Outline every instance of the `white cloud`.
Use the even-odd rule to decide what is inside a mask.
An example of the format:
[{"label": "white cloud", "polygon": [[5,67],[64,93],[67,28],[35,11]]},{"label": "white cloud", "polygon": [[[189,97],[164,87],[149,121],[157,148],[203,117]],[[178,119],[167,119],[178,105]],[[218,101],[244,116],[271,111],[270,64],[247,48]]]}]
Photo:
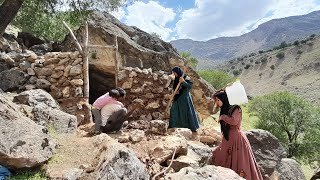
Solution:
[{"label": "white cloud", "polygon": [[306,0],[302,1],[296,0],[277,0],[272,6],[269,10],[273,14],[271,15],[263,18],[257,21],[253,27],[254,28],[255,28],[259,25],[272,19],[277,19],[290,16],[303,15],[313,11],[320,10],[320,5],[317,4],[316,1],[312,0]]},{"label": "white cloud", "polygon": [[111,14],[116,18],[121,21],[122,20],[125,18],[126,14],[125,10],[122,8],[121,8],[117,9],[117,10],[110,13]]},{"label": "white cloud", "polygon": [[174,20],[176,15],[172,8],[166,8],[160,5],[158,2],[152,1],[145,3],[141,1],[136,1],[131,5],[126,8],[126,13],[124,10],[120,10],[116,16],[118,19],[122,19],[122,21],[131,26],[135,26],[149,33],[156,33],[160,35],[162,39],[166,40],[170,40],[173,30],[167,27],[166,24]]},{"label": "white cloud", "polygon": [[239,0],[235,1],[229,0],[195,0],[195,6],[194,8],[183,11],[181,15],[181,19],[177,22],[175,29],[179,38],[190,38],[196,40],[206,40],[222,36],[236,36],[247,32],[255,28],[262,23],[272,19],[286,17],[294,15],[299,15],[306,14],[315,10],[319,10],[320,6],[313,0],[258,0],[260,1],[252,0]]}]

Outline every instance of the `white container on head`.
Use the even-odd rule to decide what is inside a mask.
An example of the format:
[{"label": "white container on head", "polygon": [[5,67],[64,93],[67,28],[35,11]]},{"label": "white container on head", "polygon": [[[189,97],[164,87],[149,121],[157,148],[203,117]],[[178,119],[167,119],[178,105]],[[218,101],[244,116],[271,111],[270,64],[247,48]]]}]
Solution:
[{"label": "white container on head", "polygon": [[248,100],[247,95],[245,91],[244,87],[240,82],[240,80],[238,80],[231,85],[227,87],[226,88],[226,92],[230,105],[239,105],[243,104],[248,103]]}]

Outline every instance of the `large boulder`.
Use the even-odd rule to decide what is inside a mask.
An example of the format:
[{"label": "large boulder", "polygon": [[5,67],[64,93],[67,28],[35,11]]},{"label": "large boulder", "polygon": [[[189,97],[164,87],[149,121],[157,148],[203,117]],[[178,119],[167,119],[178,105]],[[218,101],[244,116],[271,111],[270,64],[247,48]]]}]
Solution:
[{"label": "large boulder", "polygon": [[58,133],[74,133],[76,132],[77,124],[77,120],[76,116],[69,114],[57,109],[45,108],[46,109],[39,107],[34,107],[33,110],[34,121],[41,125],[48,127],[53,127],[57,132]]},{"label": "large boulder", "polygon": [[100,160],[96,168],[97,174],[96,179],[111,179],[109,180],[118,179],[131,179],[148,180],[149,176],[145,170],[145,167],[136,156],[133,151],[124,146],[105,134],[100,134],[102,135],[97,136],[94,143],[100,146],[100,151],[103,152],[96,157]]},{"label": "large boulder", "polygon": [[20,87],[23,86],[28,79],[28,75],[21,71],[14,69],[8,69],[10,70],[5,70],[1,72],[0,73],[0,88],[4,91],[12,91],[19,90]]},{"label": "large boulder", "polygon": [[14,102],[32,107],[32,112],[31,112],[33,120],[40,125],[48,127],[52,127],[59,133],[72,133],[76,132],[77,120],[76,116],[66,113],[61,110],[59,105],[53,98],[50,94],[45,91],[41,89],[36,89],[32,90],[25,91],[15,96],[13,100]]},{"label": "large boulder", "polygon": [[29,90],[22,92],[16,96],[15,96],[13,101],[16,103],[23,104],[33,107],[54,108],[52,109],[60,108],[59,105],[53,98],[49,93],[41,89],[36,89],[32,90]]},{"label": "large boulder", "polygon": [[273,172],[278,163],[280,162],[282,158],[286,157],[286,152],[285,148],[281,145],[279,140],[273,135],[269,132],[264,130],[259,129],[255,129],[245,133],[252,147],[256,160],[263,176],[270,176]]},{"label": "large boulder", "polygon": [[19,107],[7,99],[4,94],[0,92],[0,164],[11,169],[33,168],[42,164],[46,161],[53,156],[56,145],[54,141],[48,133],[48,131],[45,127],[38,125],[30,119],[24,116],[18,109]]},{"label": "large boulder", "polygon": [[174,136],[167,136],[162,138],[158,141],[158,144],[150,149],[150,154],[149,154],[154,160],[160,164],[167,161],[167,160],[171,158],[176,148],[176,154],[177,156],[182,155],[187,155],[188,150],[187,145],[187,141],[184,137]]},{"label": "large boulder", "polygon": [[183,179],[184,180],[208,180],[206,179],[213,180],[219,180],[223,179],[230,180],[245,180],[233,171],[233,170],[218,166],[208,165],[203,167],[202,168],[196,169],[189,167],[184,168],[179,171],[180,172],[174,173],[169,173],[165,175],[166,179],[173,180]]},{"label": "large boulder", "polygon": [[304,180],[306,179],[300,166],[295,160],[287,158],[283,158],[279,164],[277,165],[276,170],[278,172],[279,176],[279,180],[289,180],[287,179],[294,180]]}]

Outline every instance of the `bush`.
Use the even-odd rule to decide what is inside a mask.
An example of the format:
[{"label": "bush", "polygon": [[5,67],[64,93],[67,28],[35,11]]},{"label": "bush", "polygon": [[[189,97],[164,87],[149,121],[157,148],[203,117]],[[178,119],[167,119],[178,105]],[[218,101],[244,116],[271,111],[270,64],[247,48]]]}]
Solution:
[{"label": "bush", "polygon": [[247,64],[244,68],[245,69],[249,69],[251,65]]},{"label": "bush", "polygon": [[288,44],[284,41],[279,45],[279,49],[284,49],[282,48],[288,47]]},{"label": "bush", "polygon": [[261,54],[265,52],[263,50],[259,50],[258,53]]},{"label": "bush", "polygon": [[287,92],[280,92],[255,98],[249,103],[249,112],[259,118],[255,128],[260,128],[269,131],[280,140],[287,150],[287,156],[290,158],[295,157],[301,160],[307,160],[309,163],[314,162],[320,162],[320,152],[318,148],[320,147],[320,110],[318,107],[314,107],[303,99],[295,96]]},{"label": "bush", "polygon": [[231,69],[235,69],[235,66],[231,66]]},{"label": "bush", "polygon": [[249,54],[249,57],[255,56],[256,54],[257,53],[253,53]]},{"label": "bush", "polygon": [[253,63],[253,59],[250,59],[250,62]]},{"label": "bush", "polygon": [[280,59],[284,58],[285,56],[284,52],[280,52],[278,53],[277,53],[276,57]]},{"label": "bush", "polygon": [[243,62],[240,64],[245,65],[245,63]]},{"label": "bush", "polygon": [[226,73],[222,71],[208,70],[201,70],[197,72],[198,74],[215,88],[218,89],[222,88],[229,83],[234,81],[234,78],[233,78],[229,75]]},{"label": "bush", "polygon": [[233,73],[234,76],[237,76],[241,74],[241,70],[234,70]]},{"label": "bush", "polygon": [[301,42],[300,40],[301,44],[306,44],[307,40],[301,40]]},{"label": "bush", "polygon": [[302,50],[298,50],[297,53],[298,54],[302,54],[304,52]]},{"label": "bush", "polygon": [[314,45],[313,42],[308,42],[308,43],[309,46],[313,46]]},{"label": "bush", "polygon": [[295,46],[298,46],[300,43],[297,39],[294,43]]},{"label": "bush", "polygon": [[310,38],[314,38],[316,35],[317,34],[314,34],[310,35]]},{"label": "bush", "polygon": [[260,64],[260,61],[257,60],[256,62],[255,60],[255,64]]},{"label": "bush", "polygon": [[272,65],[269,67],[273,70],[276,68],[274,67],[276,66]]},{"label": "bush", "polygon": [[261,63],[263,64],[267,62],[267,57],[265,57],[261,59]]}]

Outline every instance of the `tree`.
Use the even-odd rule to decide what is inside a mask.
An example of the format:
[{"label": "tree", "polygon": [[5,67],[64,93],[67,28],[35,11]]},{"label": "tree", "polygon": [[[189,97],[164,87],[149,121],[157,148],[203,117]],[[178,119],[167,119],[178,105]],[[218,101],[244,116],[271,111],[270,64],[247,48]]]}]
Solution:
[{"label": "tree", "polygon": [[[62,26],[62,19],[73,25],[75,24],[80,25],[87,16],[89,10],[93,10],[102,9],[106,11],[113,10],[123,5],[128,1],[124,0],[89,0],[85,1],[71,0],[67,1],[63,0],[4,0],[0,1],[2,3],[0,7],[0,17],[7,17],[0,19],[0,36],[2,36],[7,26],[11,22],[16,18],[14,22],[18,27],[22,29],[33,33],[37,35],[42,34],[46,35],[46,33],[38,33],[44,31],[48,33],[54,31],[65,30]],[[68,7],[67,12],[61,9],[62,5]]]},{"label": "tree", "polygon": [[181,52],[180,55],[182,57],[185,59],[186,59],[187,62],[190,63],[191,67],[194,67],[192,68],[196,69],[198,64],[198,60],[190,55],[192,54],[188,52]]},{"label": "tree", "polygon": [[317,160],[318,162],[320,159],[318,150],[316,150],[320,144],[320,140],[319,119],[320,111],[304,100],[291,94],[288,92],[280,92],[255,98],[249,103],[249,112],[253,115],[257,116],[259,119],[257,123],[257,127],[269,131],[279,139],[286,148],[288,153],[288,158],[295,157],[305,160],[309,160],[309,162]]},{"label": "tree", "polygon": [[233,82],[235,80],[231,76],[226,73],[222,71],[210,70],[201,70],[197,72],[198,74],[215,88],[218,89],[220,89],[224,87],[229,83]]},{"label": "tree", "polygon": [[6,0],[1,4],[0,9],[0,36],[1,38],[4,33],[6,28],[9,24],[14,18],[18,12],[20,8],[24,1],[25,0]]}]

